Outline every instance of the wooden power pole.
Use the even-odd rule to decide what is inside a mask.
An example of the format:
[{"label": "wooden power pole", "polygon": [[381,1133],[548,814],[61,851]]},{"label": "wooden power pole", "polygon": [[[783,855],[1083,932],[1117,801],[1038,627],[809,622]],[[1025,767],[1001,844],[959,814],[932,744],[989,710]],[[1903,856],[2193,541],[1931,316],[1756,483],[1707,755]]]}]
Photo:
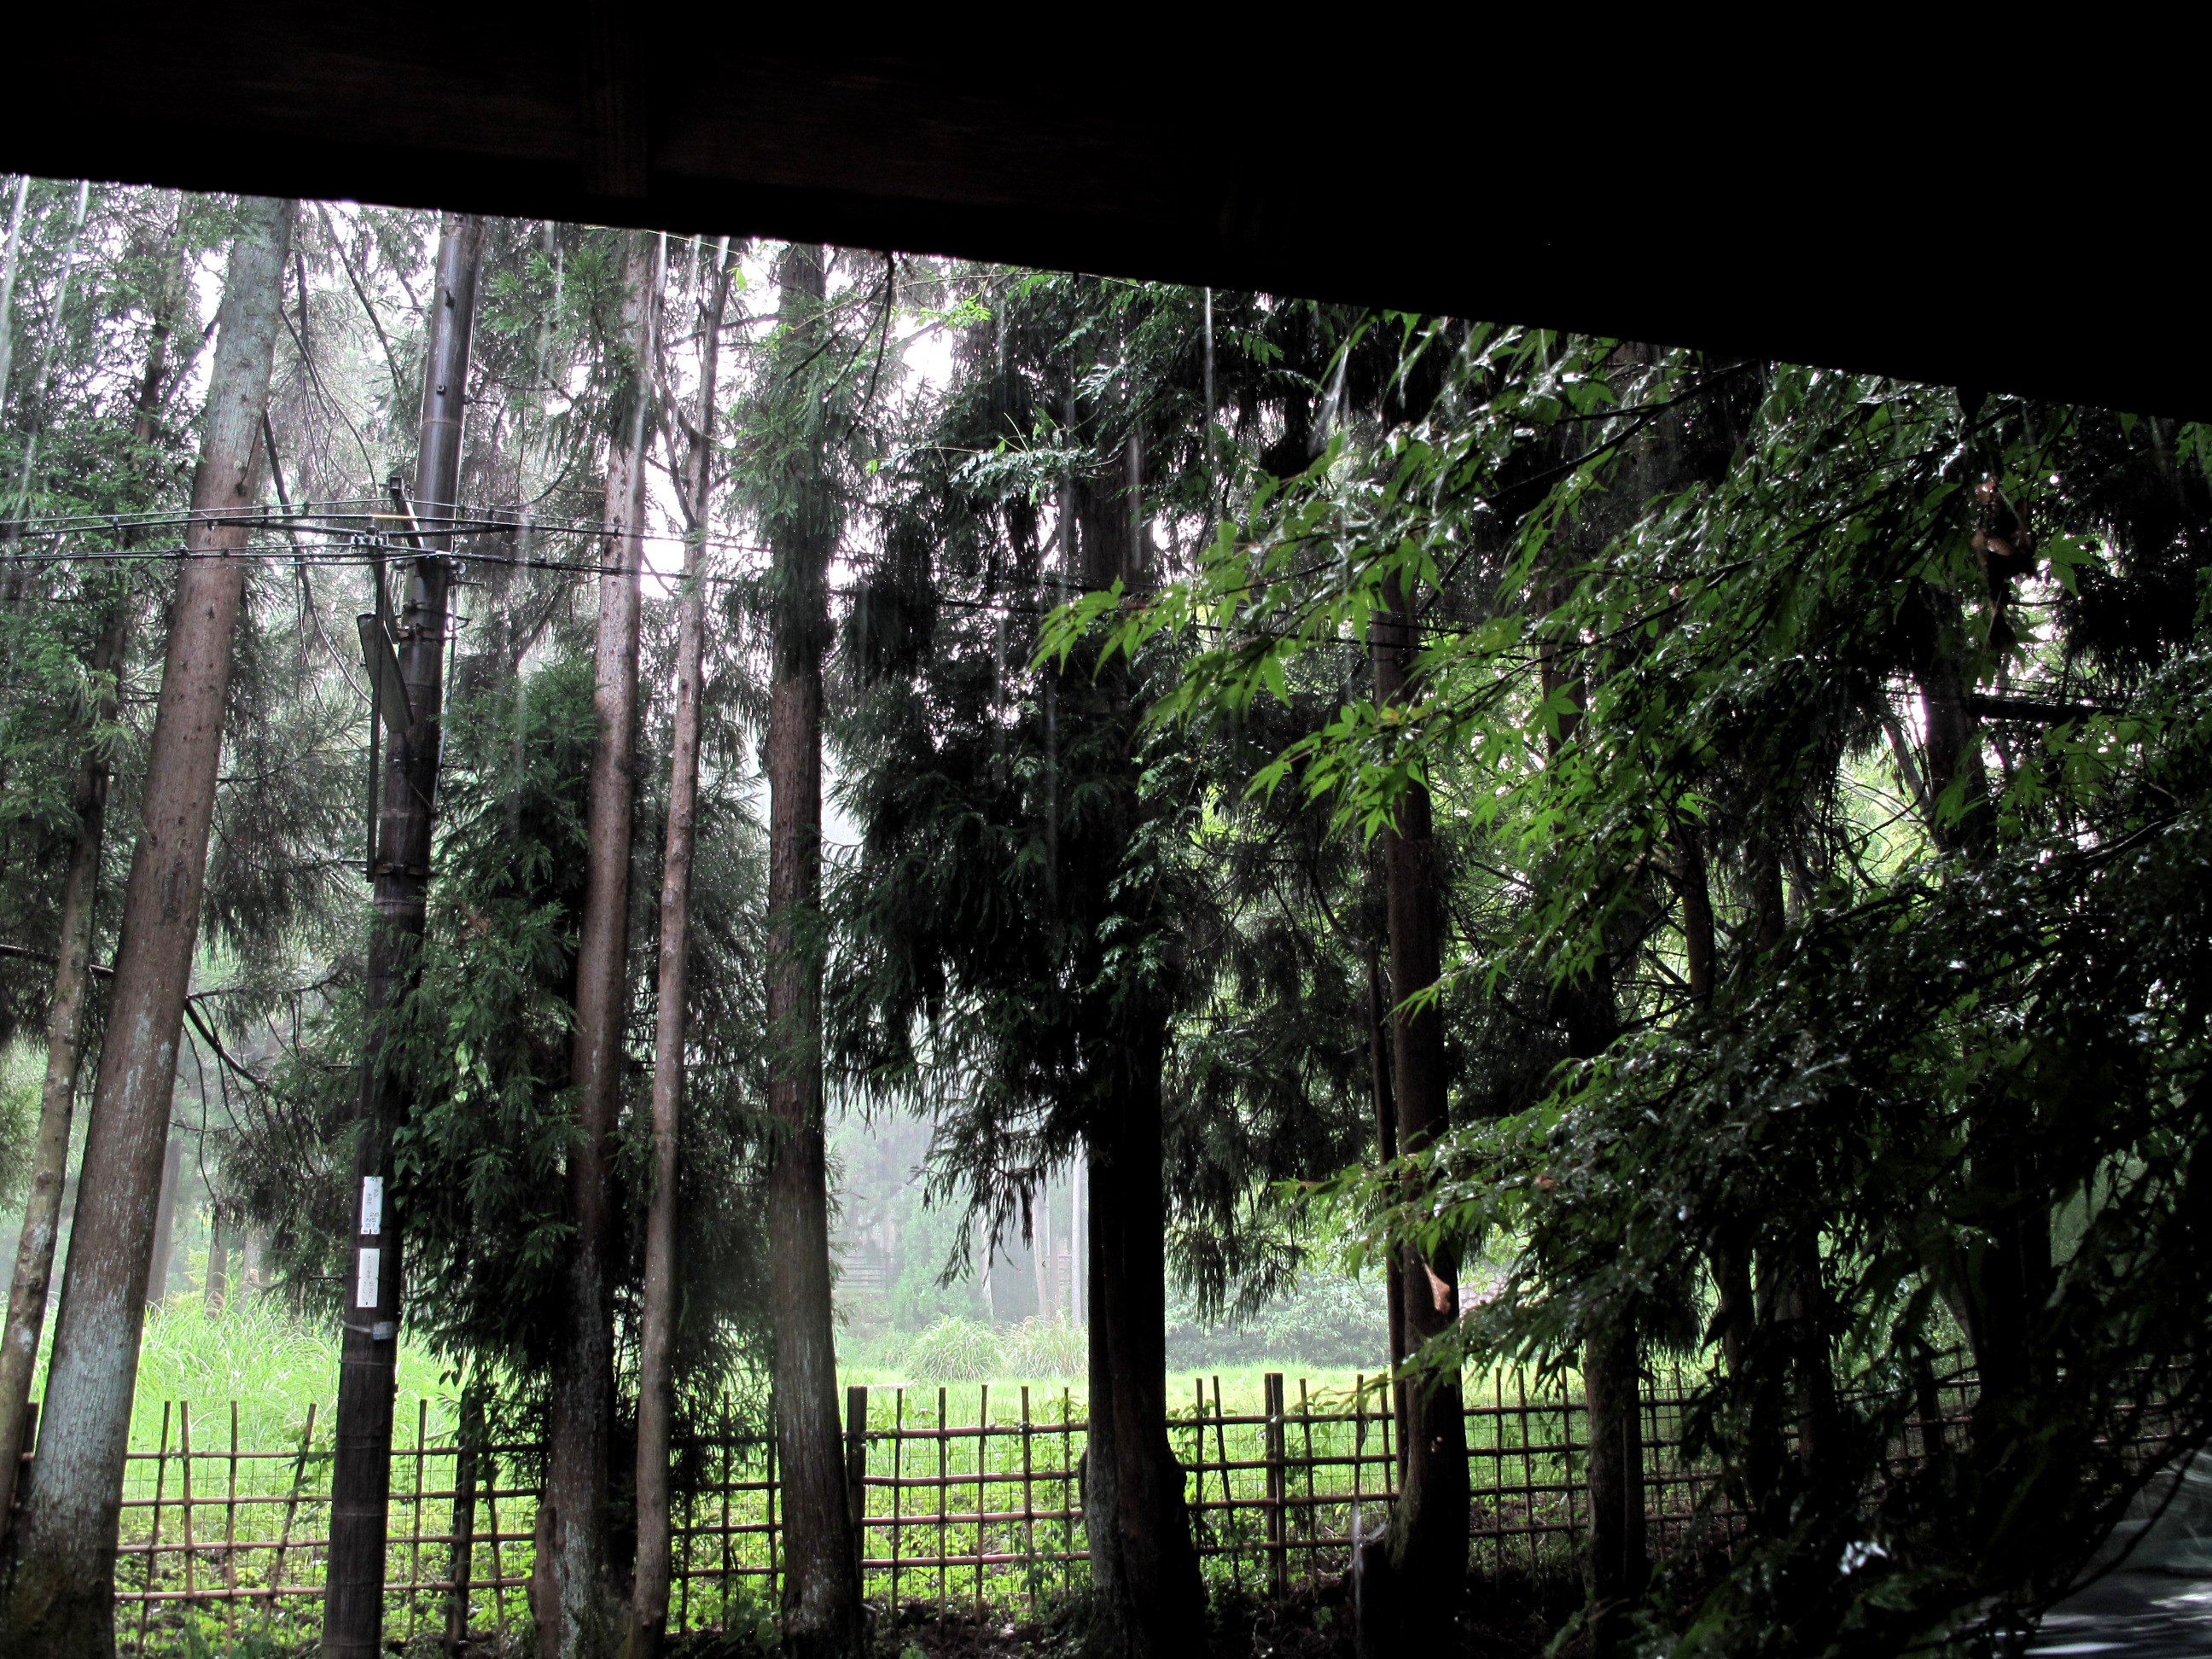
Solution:
[{"label": "wooden power pole", "polygon": [[441,702],[451,577],[450,532],[458,495],[463,418],[483,221],[450,214],[443,220],[429,327],[414,508],[416,555],[409,563],[395,637],[380,615],[364,616],[360,623],[375,711],[387,740],[373,843],[374,908],[363,992],[365,1042],[361,1073],[356,1181],[357,1237],[345,1291],[323,1640],[325,1659],[374,1659],[381,1651],[389,1469],[401,1294],[400,1219],[387,1199],[392,1137],[407,1105],[380,1028],[419,974],[441,745]]}]

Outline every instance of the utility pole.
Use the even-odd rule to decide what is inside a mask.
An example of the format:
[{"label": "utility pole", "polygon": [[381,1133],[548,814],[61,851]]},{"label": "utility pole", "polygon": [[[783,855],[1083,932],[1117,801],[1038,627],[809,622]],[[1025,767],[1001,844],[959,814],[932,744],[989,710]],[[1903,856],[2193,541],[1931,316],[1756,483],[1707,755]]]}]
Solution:
[{"label": "utility pole", "polygon": [[360,619],[376,720],[382,721],[388,744],[372,840],[374,908],[363,992],[365,1045],[361,1073],[355,1182],[357,1237],[345,1290],[323,1641],[325,1659],[374,1659],[380,1654],[391,1442],[402,1283],[400,1219],[387,1199],[392,1137],[408,1104],[386,1048],[382,1021],[402,1003],[419,972],[441,738],[441,706],[452,566],[448,554],[458,489],[465,398],[483,223],[479,216],[447,215],[443,221],[429,325],[412,535],[417,555],[409,562],[396,636],[379,614]]}]

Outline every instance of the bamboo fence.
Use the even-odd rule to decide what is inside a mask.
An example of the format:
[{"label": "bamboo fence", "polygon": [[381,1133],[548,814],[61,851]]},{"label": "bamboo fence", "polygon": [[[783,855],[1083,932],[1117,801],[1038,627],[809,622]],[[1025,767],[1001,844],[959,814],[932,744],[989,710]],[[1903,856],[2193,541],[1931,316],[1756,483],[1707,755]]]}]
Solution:
[{"label": "bamboo fence", "polygon": [[[1086,1552],[1081,1490],[1085,1425],[1067,1391],[1048,1397],[985,1384],[969,1388],[855,1387],[847,1389],[846,1470],[862,1530],[866,1593],[895,1613],[902,1601],[1027,1607],[1077,1577]],[[234,1403],[213,1425],[179,1400],[163,1406],[156,1444],[130,1454],[116,1579],[118,1646],[125,1652],[163,1653],[256,1631],[279,1641],[310,1637],[319,1626],[331,1464],[327,1425],[311,1407],[295,1443],[276,1448],[241,1446]],[[1376,1526],[1396,1492],[1399,1461],[1389,1413],[1370,1389],[1320,1395],[1303,1379],[1267,1373],[1258,1412],[1226,1409],[1218,1378],[1196,1380],[1188,1398],[1170,1403],[1169,1443],[1182,1465],[1198,1550],[1208,1574],[1262,1593],[1345,1571],[1356,1534]],[[538,1496],[526,1447],[491,1444],[469,1453],[432,1435],[428,1401],[419,1401],[392,1449],[386,1595],[389,1638],[509,1633],[526,1625]],[[1585,1410],[1579,1399],[1510,1372],[1488,1377],[1466,1399],[1474,1565],[1500,1570],[1570,1564],[1584,1526]],[[672,1629],[722,1627],[759,1620],[774,1603],[781,1532],[772,1438],[732,1435],[696,1440],[676,1449],[690,1476],[672,1517]],[[1684,1455],[1682,1378],[1644,1393],[1644,1446],[1650,1546],[1663,1553],[1695,1531],[1734,1533],[1740,1522],[1719,1499],[1712,1471]],[[1970,1384],[1951,1382],[1940,1406],[1946,1424],[1963,1418]]]}]

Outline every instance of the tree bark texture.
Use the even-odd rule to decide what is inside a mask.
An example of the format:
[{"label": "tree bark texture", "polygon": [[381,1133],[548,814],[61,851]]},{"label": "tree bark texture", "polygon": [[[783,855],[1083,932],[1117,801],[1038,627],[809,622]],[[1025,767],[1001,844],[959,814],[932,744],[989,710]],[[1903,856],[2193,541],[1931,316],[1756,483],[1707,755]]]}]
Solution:
[{"label": "tree bark texture", "polygon": [[[1590,1335],[1581,1354],[1589,1449],[1585,1485],[1592,1523],[1586,1572],[1591,1651],[1601,1659],[1615,1650],[1624,1636],[1627,1603],[1648,1578],[1640,1401],[1640,1342],[1632,1310],[1620,1310],[1606,1328]],[[1562,1028],[1569,1058],[1586,1060],[1601,1054],[1619,1035],[1619,1019],[1609,956],[1601,955],[1588,977],[1565,983],[1554,993],[1553,1012]],[[1551,640],[1540,647],[1540,687],[1547,701],[1563,690],[1567,701],[1547,747],[1554,757],[1577,733],[1584,702],[1583,686]]]},{"label": "tree bark texture", "polygon": [[1203,1623],[1205,1601],[1186,1504],[1185,1474],[1168,1441],[1164,1336],[1166,1256],[1160,1083],[1166,1036],[1163,1022],[1132,1036],[1109,1115],[1089,1137],[1091,1292],[1089,1421],[1085,1509],[1091,1553],[1095,1597],[1090,1651],[1118,1659],[1160,1659],[1188,1652]]},{"label": "tree bark texture", "polygon": [[[1385,1654],[1402,1644],[1439,1644],[1452,1641],[1467,1570],[1469,1489],[1462,1388],[1455,1375],[1409,1378],[1405,1397],[1405,1474],[1382,1547],[1368,1552],[1362,1571],[1358,1644],[1362,1656]],[[1436,984],[1442,973],[1443,896],[1428,791],[1416,782],[1401,797],[1395,823],[1382,832],[1389,939],[1389,974],[1397,1145],[1404,1153],[1422,1151],[1448,1130],[1449,1119],[1442,1020],[1435,1006],[1407,1007],[1408,999]],[[1450,1328],[1459,1316],[1457,1249],[1448,1247],[1429,1255],[1407,1247],[1400,1251],[1404,1343],[1409,1355]],[[1411,598],[1401,587],[1393,590],[1389,610],[1374,621],[1371,642],[1378,702],[1402,702],[1418,643]]]},{"label": "tree bark texture", "polygon": [[1648,1570],[1640,1401],[1640,1349],[1632,1325],[1584,1346],[1583,1369],[1589,1443],[1587,1481],[1590,1507],[1589,1592],[1592,1606],[1593,1651],[1602,1655],[1618,1645],[1625,1605],[1643,1589]]},{"label": "tree bark texture", "polygon": [[[1717,930],[1712,901],[1706,827],[1692,818],[1677,819],[1674,830],[1688,994],[1694,1012],[1709,1008],[1717,981]],[[1732,1219],[1723,1223],[1712,1243],[1710,1268],[1716,1292],[1711,1334],[1718,1338],[1728,1376],[1739,1390],[1753,1386],[1747,1367],[1755,1316],[1748,1242],[1742,1224]]]},{"label": "tree bark texture", "polygon": [[[404,1281],[401,1219],[391,1195],[393,1138],[408,1111],[403,1083],[386,1048],[385,1024],[416,986],[426,920],[439,768],[451,565],[440,526],[452,521],[459,473],[462,428],[483,221],[450,214],[443,222],[432,301],[416,485],[419,556],[409,563],[394,648],[411,726],[386,734],[371,859],[374,901],[363,982],[363,1048],[353,1151],[356,1231],[343,1303],[330,1540],[323,1610],[323,1651],[327,1659],[372,1659],[381,1649],[392,1413]],[[373,685],[371,720],[382,717]]]},{"label": "tree bark texture", "polygon": [[165,1152],[156,1206],[153,1250],[144,1297],[149,1310],[159,1307],[166,1297],[173,1258],[174,1232],[185,1148],[183,1138],[172,1130]]},{"label": "tree bark texture", "polygon": [[[1377,948],[1370,942],[1367,954],[1369,1043],[1371,1092],[1376,1124],[1377,1159],[1385,1166],[1395,1161],[1399,1150],[1397,1114],[1392,1077],[1394,1040]],[[1399,1253],[1388,1253],[1384,1265],[1389,1355],[1393,1377],[1390,1386],[1398,1478],[1402,1486],[1407,1466],[1407,1379],[1396,1375],[1407,1357],[1405,1277]]]},{"label": "tree bark texture", "polygon": [[699,382],[683,483],[688,536],[684,584],[678,603],[678,673],[659,911],[655,1058],[652,1101],[653,1183],[647,1218],[645,1270],[641,1307],[640,1374],[635,1471],[637,1542],[628,1659],[652,1659],[662,1648],[670,1591],[669,1455],[677,1300],[678,1150],[685,1073],[690,882],[695,842],[706,625],[704,595],[705,539],[708,530],[719,340],[729,288],[727,239],[721,240],[709,302],[702,308]]},{"label": "tree bark texture", "polygon": [[[1972,1437],[1970,1443],[1997,1448],[2011,1437],[2000,1427],[2033,1387],[2037,1366],[2031,1328],[2034,1310],[2047,1295],[2051,1270],[2050,1215],[2021,1136],[2026,1126],[2012,1115],[2017,1109],[1990,1100],[1973,1109],[1967,1125],[1968,1181],[1985,1206],[1984,1237],[1950,1267],[1981,1387],[1973,1417],[1988,1429]],[[1996,850],[1996,822],[1978,719],[1968,702],[1973,682],[1965,615],[1956,593],[1924,583],[1920,591],[1924,641],[1915,671],[1923,702],[1928,787],[1936,809],[1929,831],[1939,849],[1972,863],[1985,862]],[[1951,816],[1942,811],[1947,799],[1956,806]]]},{"label": "tree bark texture", "polygon": [[[1168,1007],[1151,987],[1126,982],[1105,990],[1083,1063],[1095,1100],[1085,1133],[1088,1196],[1090,1425],[1085,1507],[1094,1583],[1089,1651],[1101,1659],[1147,1659],[1187,1652],[1205,1614],[1205,1597],[1186,1504],[1184,1473],[1167,1439],[1164,1362],[1165,1218],[1162,1073],[1166,1054]],[[1121,465],[1073,482],[1068,493],[1080,580],[1092,590],[1143,579],[1140,449],[1133,434],[1126,441]],[[1123,657],[1101,668],[1092,664],[1063,678],[1062,702],[1088,700],[1099,729],[1118,731],[1122,760],[1107,781],[1124,845],[1134,840],[1142,821],[1135,740],[1140,704],[1129,663]],[[1152,932],[1164,926],[1141,890],[1115,902],[1137,908],[1129,925]]]},{"label": "tree bark texture", "polygon": [[614,1650],[623,1630],[623,1605],[609,1560],[607,1501],[613,1382],[611,1273],[616,1249],[612,1186],[613,1136],[620,1101],[628,997],[627,946],[629,867],[635,786],[639,641],[647,406],[650,399],[660,276],[660,240],[650,233],[633,233],[626,264],[623,319],[635,377],[629,426],[609,450],[603,555],[612,568],[600,580],[594,698],[598,732],[587,781],[587,872],[579,943],[572,1081],[576,1092],[577,1135],[569,1162],[571,1239],[568,1329],[552,1368],[545,1502],[550,1512],[552,1606],[537,1608],[540,1650],[549,1659],[589,1659]]},{"label": "tree bark texture", "polygon": [[[822,936],[820,869],[823,662],[830,636],[826,580],[836,535],[835,505],[818,446],[829,440],[815,416],[799,414],[805,442],[793,447],[770,537],[775,617],[766,760],[770,789],[769,956],[767,1010],[770,1048],[769,1103],[779,1140],[769,1175],[776,1426],[787,1546],[782,1610],[786,1650],[802,1659],[860,1654],[865,1640],[857,1535],[848,1499],[836,1389],[829,1246],[821,1047]],[[793,244],[777,272],[791,323],[775,356],[786,397],[817,407],[805,369],[822,346],[824,264],[819,246]]]},{"label": "tree bark texture", "polygon": [[234,1227],[225,1206],[219,1202],[210,1208],[209,1258],[203,1298],[204,1316],[211,1318],[222,1314],[228,1298],[229,1243]]},{"label": "tree bark texture", "polygon": [[142,825],[125,891],[118,956],[35,1462],[18,1519],[0,1650],[69,1659],[112,1653],[114,1560],[142,1316],[181,1023],[198,930],[235,626],[243,593],[245,520],[258,493],[258,459],[295,204],[287,201],[246,198],[229,259],[185,560],[181,561],[145,778]]},{"label": "tree bark texture", "polygon": [[130,612],[127,595],[118,595],[88,665],[95,688],[92,724],[75,784],[76,830],[64,884],[54,990],[46,1027],[47,1052],[29,1186],[9,1293],[4,1337],[0,1337],[0,1533],[5,1533],[15,1496],[31,1389],[50,1290],[62,1211],[77,1082],[87,1039],[92,947],[111,769],[103,729],[112,726],[118,712],[118,689],[128,640]]},{"label": "tree bark texture", "polygon": [[[68,1181],[67,1162],[77,1085],[87,1042],[91,959],[112,771],[108,734],[117,719],[134,613],[134,597],[127,576],[112,583],[100,635],[88,663],[91,716],[72,797],[77,823],[64,882],[53,994],[49,1008],[40,1115],[0,1352],[0,1535],[7,1530],[22,1451],[29,1393],[44,1322]],[[155,438],[169,368],[169,342],[186,279],[182,256],[155,302],[131,433],[135,461],[142,459]],[[6,307],[0,304],[0,337],[7,331]]]}]

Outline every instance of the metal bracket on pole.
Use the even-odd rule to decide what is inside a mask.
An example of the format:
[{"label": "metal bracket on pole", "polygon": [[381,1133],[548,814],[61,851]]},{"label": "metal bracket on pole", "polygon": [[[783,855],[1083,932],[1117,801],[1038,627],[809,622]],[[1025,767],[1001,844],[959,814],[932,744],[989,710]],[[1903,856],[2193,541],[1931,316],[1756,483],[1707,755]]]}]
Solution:
[{"label": "metal bracket on pole", "polygon": [[357,615],[357,626],[375,707],[395,742],[412,742],[416,723],[406,694],[392,639],[384,619],[373,612]]}]

